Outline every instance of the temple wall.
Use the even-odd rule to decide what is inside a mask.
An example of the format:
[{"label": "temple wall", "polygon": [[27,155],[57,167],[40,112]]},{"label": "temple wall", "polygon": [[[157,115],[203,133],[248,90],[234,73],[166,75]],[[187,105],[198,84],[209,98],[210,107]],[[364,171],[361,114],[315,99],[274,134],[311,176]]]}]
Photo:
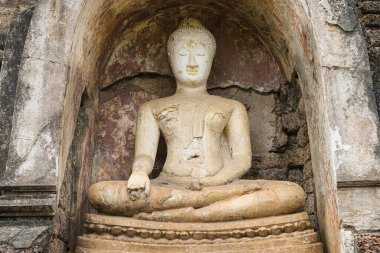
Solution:
[{"label": "temple wall", "polygon": [[[378,220],[379,214],[379,181],[376,179],[379,174],[378,169],[373,169],[368,174],[361,182],[345,182],[340,184],[339,198],[341,199],[342,219],[344,226],[346,227],[345,232],[347,240],[348,250],[359,252],[380,251],[380,237]],[[368,1],[358,0],[356,8],[359,22],[364,34],[367,45],[373,85],[372,89],[375,95],[376,105],[372,109],[377,111],[380,116],[380,2],[372,0]],[[376,155],[380,155],[377,150]]]},{"label": "temple wall", "polygon": [[[93,182],[108,179],[128,179],[133,155],[133,144],[134,122],[139,105],[146,101],[174,93],[174,85],[165,54],[164,43],[180,17],[174,15],[181,1],[166,3],[135,2],[69,1],[40,1],[34,9],[27,9],[37,1],[13,1],[0,1],[0,50],[5,50],[0,77],[0,227],[0,251],[49,249],[53,252],[62,252],[75,246],[74,236],[82,231],[81,220],[89,208],[85,196],[88,186]],[[328,252],[360,252],[376,245],[380,229],[378,208],[379,164],[378,118],[379,104],[379,61],[378,26],[379,6],[377,1],[328,1],[273,1],[252,4],[235,1],[218,4],[202,1],[181,10],[180,15],[186,16],[190,10],[197,10],[221,42],[209,86],[210,93],[240,100],[246,107],[250,117],[252,142],[254,153],[252,170],[244,177],[295,181],[302,185],[308,194],[306,207],[315,228],[319,230]],[[161,143],[155,171],[156,176],[165,158],[164,143]],[[218,15],[228,15],[233,22],[217,19]],[[226,40],[222,34],[230,34],[226,38],[238,37],[240,40]],[[169,15],[171,22],[164,21]],[[251,71],[243,70],[248,66]]]},{"label": "temple wall", "polygon": [[[0,125],[1,133],[0,147],[1,157],[0,169],[1,207],[1,236],[0,250],[5,252],[17,250],[26,252],[48,250],[48,245],[55,241],[53,234],[66,229],[59,227],[53,228],[53,218],[64,219],[59,211],[56,189],[59,163],[58,158],[60,147],[60,143],[63,102],[67,81],[68,62],[70,58],[71,38],[75,23],[70,23],[80,10],[79,4],[71,1],[66,2],[43,1],[34,8],[18,13],[17,8],[15,14],[10,23],[9,35],[6,43],[0,78],[1,121]],[[6,4],[13,5],[14,1],[7,1]],[[60,45],[62,41],[66,42],[65,46]],[[68,211],[65,216],[71,216]]]}]

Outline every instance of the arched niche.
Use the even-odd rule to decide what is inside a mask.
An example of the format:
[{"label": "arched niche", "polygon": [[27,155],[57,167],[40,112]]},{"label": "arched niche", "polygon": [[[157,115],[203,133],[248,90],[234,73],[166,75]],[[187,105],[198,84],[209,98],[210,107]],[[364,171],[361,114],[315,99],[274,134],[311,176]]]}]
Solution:
[{"label": "arched niche", "polygon": [[[270,55],[279,63],[286,79],[290,80],[295,71],[302,81],[305,70],[304,66],[297,71],[297,64],[303,64],[312,66],[314,60],[312,36],[306,14],[302,6],[296,3],[269,3],[260,4],[241,2],[223,2],[215,3],[208,1],[201,1],[191,5],[177,1],[172,3],[159,3],[142,5],[122,3],[85,3],[80,18],[84,22],[78,22],[75,36],[84,36],[75,39],[73,50],[70,79],[67,91],[65,110],[71,114],[78,110],[79,98],[78,93],[86,89],[94,109],[101,112],[102,108],[99,109],[100,89],[129,74],[143,72],[147,65],[131,61],[114,60],[117,54],[128,55],[120,49],[120,37],[131,37],[124,40],[128,43],[141,44],[140,49],[143,56],[134,55],[134,51],[139,51],[138,46],[128,53],[132,56],[141,61],[144,57],[149,58],[149,48],[145,47],[144,43],[161,44],[162,51],[162,43],[151,41],[144,41],[145,36],[135,36],[140,31],[149,33],[156,31],[150,27],[161,23],[161,29],[174,31],[180,17],[189,17],[191,12],[203,19],[208,16],[212,21],[217,16],[229,19],[248,35],[252,33],[252,38],[261,40],[261,45],[265,45]],[[334,196],[335,184],[332,177],[327,179],[332,181],[323,183],[331,187],[326,188],[326,196],[331,199],[331,205],[324,206],[324,201],[321,209],[331,215],[337,216],[336,201]],[[157,69],[145,69],[146,72],[170,75],[170,70],[164,58],[162,65],[156,64]],[[73,122],[65,120],[63,141],[69,140],[66,135],[72,135],[75,124],[75,117]],[[337,229],[338,224],[322,218],[327,224],[321,224],[321,230],[327,228],[326,233],[331,227]],[[324,153],[322,148],[328,143],[317,143],[320,147],[315,151],[323,151],[315,156],[324,156],[329,161],[328,152]],[[82,169],[87,176],[82,178],[89,178],[91,173],[92,165],[88,160],[87,173],[82,164]],[[64,162],[68,146],[62,145],[63,162]],[[225,53],[220,51],[224,59],[235,54],[233,53]],[[266,86],[271,81],[279,86],[280,81],[266,80]],[[271,69],[275,77],[277,65],[273,65]],[[89,179],[87,179],[87,184],[79,194],[84,195]],[[258,76],[252,76],[250,80],[260,81]],[[322,117],[326,108],[322,108],[318,116]],[[176,19],[171,18],[165,25],[165,17],[176,17]],[[242,69],[249,71],[247,65],[241,68],[233,68],[237,70]],[[314,107],[311,99],[306,106]],[[215,62],[217,65],[220,60],[217,55]],[[89,150],[97,155],[95,146],[93,150]],[[94,137],[89,137],[93,145]],[[159,38],[162,42],[167,38]],[[218,76],[216,72],[211,78]],[[280,79],[284,76],[276,74]],[[110,177],[102,179],[118,179]],[[108,166],[108,171],[114,169]],[[316,182],[317,188],[319,183],[317,178]],[[256,83],[256,88],[261,86]],[[302,87],[304,92],[307,87]],[[215,27],[215,23],[209,27]],[[131,73],[119,73],[125,71]],[[107,174],[107,168],[103,171]],[[321,197],[320,192],[317,197]]]},{"label": "arched niche", "polygon": [[[380,159],[376,156],[378,143],[377,116],[373,109],[372,95],[368,92],[370,80],[368,61],[360,29],[345,22],[346,18],[352,18],[350,12],[339,12],[336,5],[330,1],[310,1],[296,0],[284,1],[276,0],[254,1],[217,1],[199,0],[193,2],[190,9],[208,9],[210,13],[214,11],[231,19],[249,34],[255,34],[280,66],[286,80],[290,81],[297,75],[304,98],[315,184],[320,231],[327,249],[332,252],[342,252],[344,248],[341,233],[342,229],[338,193],[338,183],[363,180],[367,177],[380,177],[370,171],[375,171]],[[30,37],[26,46],[26,63],[45,65],[56,63],[63,69],[52,83],[47,76],[58,71],[49,66],[40,68],[39,76],[46,77],[40,82],[57,88],[57,101],[51,104],[51,108],[64,115],[58,128],[62,133],[54,145],[59,151],[59,161],[45,170],[56,171],[59,182],[49,181],[52,185],[56,185],[58,193],[57,206],[62,204],[65,187],[64,176],[70,172],[70,150],[78,136],[74,136],[81,101],[89,104],[85,124],[89,126],[83,137],[86,148],[81,154],[82,164],[81,171],[76,171],[81,182],[80,187],[74,191],[76,202],[84,206],[86,189],[90,181],[91,167],[96,128],[96,116],[99,111],[100,87],[105,83],[104,74],[108,63],[118,45],[116,38],[120,38],[128,28],[135,27],[168,10],[177,10],[183,16],[189,15],[186,10],[187,1],[126,1],[122,0],[108,1],[75,0],[77,1],[47,1],[37,8],[34,20],[31,25]],[[32,112],[37,118],[45,113],[42,107]],[[78,215],[66,210],[71,216],[74,221],[81,221],[80,217],[72,217]],[[349,9],[348,5],[342,0],[342,9]],[[51,17],[51,23],[44,22],[44,17]],[[41,157],[35,157],[33,161],[38,165]],[[48,96],[51,90],[40,90]],[[44,31],[48,31],[47,35],[39,37]]]},{"label": "arched niche", "polygon": [[[331,101],[335,91],[339,92],[338,85],[342,74],[333,70],[337,67],[346,68],[356,67],[357,63],[347,57],[352,53],[340,48],[341,53],[339,59],[332,57],[335,47],[327,48],[328,33],[334,33],[334,36],[345,36],[340,32],[331,30],[316,20],[330,19],[328,11],[316,11],[321,7],[299,1],[263,1],[259,3],[252,1],[222,1],[218,3],[210,1],[198,1],[192,5],[219,11],[233,19],[250,33],[254,32],[280,64],[287,79],[290,80],[292,73],[296,72],[300,80],[302,92],[305,98],[305,102],[317,194],[317,207],[321,231],[324,236],[327,248],[331,250],[339,249],[341,245],[339,230],[339,218],[337,198],[337,179],[335,175],[343,163],[355,161],[358,153],[364,154],[362,147],[357,147],[357,143],[344,144],[352,146],[350,150],[344,152],[338,143],[335,148],[337,134],[351,136],[357,134],[349,130],[345,132],[339,132],[339,125],[352,121],[357,124],[362,124],[347,114],[339,115],[338,111],[342,109],[335,106],[347,102],[337,97],[335,102]],[[95,108],[97,109],[99,89],[103,82],[101,74],[116,43],[113,39],[119,36],[124,30],[142,23],[151,17],[168,9],[175,9],[179,12],[184,9],[185,1],[144,3],[120,1],[108,2],[97,1],[84,3],[76,30],[71,65],[71,72],[65,100],[65,115],[71,114],[64,121],[64,135],[63,141],[68,141],[67,145],[62,145],[62,162],[63,166],[75,124],[75,119],[72,115],[77,111],[80,98],[79,94],[86,88]],[[349,106],[354,111],[356,106]],[[359,47],[356,52],[360,55]],[[344,142],[349,143],[348,138]],[[336,112],[331,114],[332,109]],[[368,142],[374,143],[373,139]]]}]

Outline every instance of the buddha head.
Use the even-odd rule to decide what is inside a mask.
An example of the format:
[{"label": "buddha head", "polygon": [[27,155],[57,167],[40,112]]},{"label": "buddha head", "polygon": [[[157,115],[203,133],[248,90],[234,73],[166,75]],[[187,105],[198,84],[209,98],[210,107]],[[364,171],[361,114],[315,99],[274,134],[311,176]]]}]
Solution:
[{"label": "buddha head", "polygon": [[199,20],[191,18],[189,18],[182,21],[179,27],[170,37],[167,44],[168,53],[171,66],[177,83],[187,87],[198,87],[206,84],[211,68],[216,49],[216,44],[214,36],[203,26]]}]

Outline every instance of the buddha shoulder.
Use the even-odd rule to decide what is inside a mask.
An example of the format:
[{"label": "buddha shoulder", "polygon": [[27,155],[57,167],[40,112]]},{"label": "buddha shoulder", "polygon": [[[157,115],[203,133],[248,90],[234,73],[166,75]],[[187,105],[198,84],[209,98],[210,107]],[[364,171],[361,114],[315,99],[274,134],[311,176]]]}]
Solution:
[{"label": "buddha shoulder", "polygon": [[172,98],[174,97],[173,96],[167,97],[152,100],[144,103],[140,106],[139,112],[140,114],[151,113],[155,118],[159,118],[159,115],[166,111],[166,112],[170,112],[177,111],[178,109],[178,105],[181,103]]}]

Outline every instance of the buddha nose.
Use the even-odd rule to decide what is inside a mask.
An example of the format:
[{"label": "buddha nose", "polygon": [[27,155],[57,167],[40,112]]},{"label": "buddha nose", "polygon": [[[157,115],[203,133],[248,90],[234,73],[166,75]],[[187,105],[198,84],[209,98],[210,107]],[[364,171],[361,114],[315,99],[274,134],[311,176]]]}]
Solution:
[{"label": "buddha nose", "polygon": [[191,68],[199,67],[198,66],[198,65],[195,58],[193,53],[190,53],[189,56],[188,62],[187,66]]}]

